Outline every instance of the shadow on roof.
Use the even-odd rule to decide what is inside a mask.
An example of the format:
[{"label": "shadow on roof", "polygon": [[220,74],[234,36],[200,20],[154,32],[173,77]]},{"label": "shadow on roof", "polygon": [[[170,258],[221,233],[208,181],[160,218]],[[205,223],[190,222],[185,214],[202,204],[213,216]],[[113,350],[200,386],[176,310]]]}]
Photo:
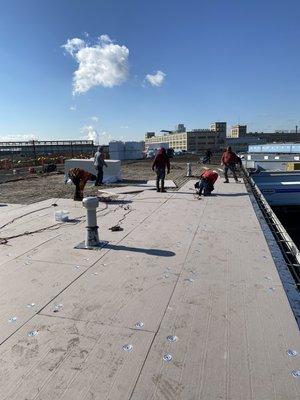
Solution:
[{"label": "shadow on roof", "polygon": [[117,251],[127,251],[139,253],[143,253],[154,256],[167,257],[172,257],[176,255],[174,252],[165,250],[157,249],[152,249],[142,248],[132,247],[120,245],[116,245],[108,243],[105,247],[106,248]]}]

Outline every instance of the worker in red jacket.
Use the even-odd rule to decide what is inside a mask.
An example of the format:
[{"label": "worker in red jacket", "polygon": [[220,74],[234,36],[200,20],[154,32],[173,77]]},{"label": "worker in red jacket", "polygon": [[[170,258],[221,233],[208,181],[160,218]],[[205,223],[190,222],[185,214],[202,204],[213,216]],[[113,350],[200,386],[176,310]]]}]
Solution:
[{"label": "worker in red jacket", "polygon": [[[157,192],[166,192],[164,188],[164,182],[166,169],[167,167],[167,172],[169,175],[170,171],[170,164],[168,156],[167,156],[165,148],[161,148],[156,155],[152,165],[152,170],[156,172],[156,184]],[[160,187],[160,180],[161,182],[161,190]]]},{"label": "worker in red jacket", "polygon": [[218,178],[218,173],[210,169],[203,171],[200,177],[200,181],[195,184],[195,188],[197,188],[199,196],[201,196],[203,191],[204,196],[209,196],[214,189],[214,184]]},{"label": "worker in red jacket", "polygon": [[230,146],[223,152],[221,159],[221,165],[224,166],[224,173],[225,179],[224,183],[229,183],[228,174],[228,169],[231,171],[233,176],[235,180],[235,182],[239,182],[236,173],[236,169],[235,165],[237,164],[241,164],[241,160],[232,150]]}]

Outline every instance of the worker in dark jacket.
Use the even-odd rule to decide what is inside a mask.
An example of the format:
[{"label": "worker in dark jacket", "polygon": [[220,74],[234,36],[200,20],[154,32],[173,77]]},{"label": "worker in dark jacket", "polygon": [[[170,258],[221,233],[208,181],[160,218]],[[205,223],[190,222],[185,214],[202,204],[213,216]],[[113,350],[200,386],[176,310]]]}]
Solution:
[{"label": "worker in dark jacket", "polygon": [[212,153],[210,149],[208,149],[205,153],[203,160],[203,164],[207,164],[206,163],[210,164],[211,162],[211,158],[213,154]]},{"label": "worker in dark jacket", "polygon": [[195,184],[195,188],[199,190],[198,191],[199,196],[201,196],[203,191],[204,196],[210,196],[212,191],[214,190],[214,184],[218,178],[218,173],[210,169],[203,171],[200,177],[200,181]]},{"label": "worker in dark jacket", "polygon": [[236,169],[235,165],[237,164],[241,164],[241,160],[232,150],[230,146],[222,153],[221,163],[224,167],[224,173],[225,179],[224,183],[229,183],[228,176],[228,168],[232,173],[232,174],[236,182],[239,182],[236,173]]},{"label": "worker in dark jacket", "polygon": [[101,146],[99,146],[97,152],[95,153],[94,160],[94,165],[97,172],[96,183],[95,181],[95,186],[99,186],[103,184],[103,166],[107,167],[107,164],[106,164],[104,159],[103,150]]},{"label": "worker in dark jacket", "polygon": [[[152,165],[152,170],[154,171],[155,170],[157,176],[156,181],[157,192],[166,192],[164,188],[164,182],[166,169],[167,167],[167,172],[169,175],[170,171],[170,164],[169,159],[167,156],[165,148],[161,148],[156,155]],[[160,187],[160,180],[161,182],[161,190]]]}]

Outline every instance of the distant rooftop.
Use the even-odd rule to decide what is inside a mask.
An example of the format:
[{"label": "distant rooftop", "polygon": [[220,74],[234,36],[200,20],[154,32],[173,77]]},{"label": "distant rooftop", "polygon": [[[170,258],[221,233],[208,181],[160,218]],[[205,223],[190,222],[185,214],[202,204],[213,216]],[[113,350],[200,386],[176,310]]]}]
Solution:
[{"label": "distant rooftop", "polygon": [[270,144],[256,145],[249,145],[248,152],[253,153],[287,153],[296,154],[300,153],[300,144],[291,143],[277,144],[276,143],[272,144],[268,143]]}]

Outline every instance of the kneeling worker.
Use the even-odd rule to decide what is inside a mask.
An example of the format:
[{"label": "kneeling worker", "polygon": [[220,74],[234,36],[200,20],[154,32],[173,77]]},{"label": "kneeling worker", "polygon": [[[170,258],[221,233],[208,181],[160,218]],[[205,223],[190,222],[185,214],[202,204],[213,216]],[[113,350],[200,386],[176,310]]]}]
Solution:
[{"label": "kneeling worker", "polygon": [[200,181],[195,184],[195,188],[199,190],[198,191],[199,196],[201,196],[203,191],[204,196],[210,196],[212,191],[214,190],[214,184],[218,178],[218,173],[210,169],[208,169],[203,172],[200,176]]}]

